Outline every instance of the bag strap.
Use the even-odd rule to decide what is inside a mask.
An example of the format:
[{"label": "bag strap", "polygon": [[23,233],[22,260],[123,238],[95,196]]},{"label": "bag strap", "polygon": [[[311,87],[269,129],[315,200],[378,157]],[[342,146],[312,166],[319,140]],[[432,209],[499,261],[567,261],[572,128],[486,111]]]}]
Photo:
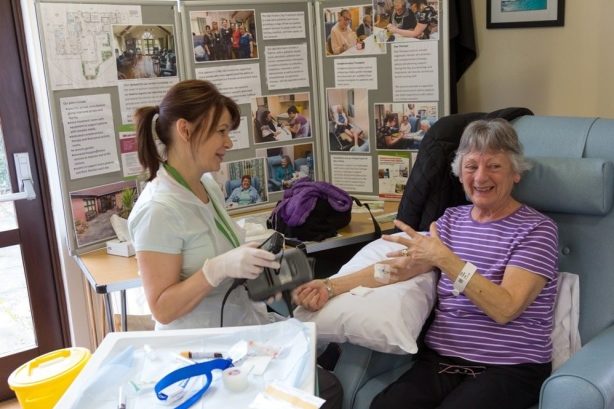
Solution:
[{"label": "bag strap", "polygon": [[361,207],[365,207],[368,211],[371,217],[373,223],[374,229],[374,233],[375,239],[379,239],[381,237],[382,233],[381,228],[379,224],[375,218],[368,204],[369,203],[361,203],[360,200],[353,196],[350,196],[353,201],[359,206]]},{"label": "bag strap", "polygon": [[157,382],[154,388],[157,398],[161,401],[165,401],[169,399],[168,395],[162,392],[166,388],[174,384],[192,377],[203,375],[207,378],[204,386],[188,399],[175,409],[187,409],[199,400],[209,387],[212,381],[212,370],[218,369],[223,370],[229,367],[233,366],[231,359],[220,359],[222,358],[195,364],[180,368],[169,373]]}]

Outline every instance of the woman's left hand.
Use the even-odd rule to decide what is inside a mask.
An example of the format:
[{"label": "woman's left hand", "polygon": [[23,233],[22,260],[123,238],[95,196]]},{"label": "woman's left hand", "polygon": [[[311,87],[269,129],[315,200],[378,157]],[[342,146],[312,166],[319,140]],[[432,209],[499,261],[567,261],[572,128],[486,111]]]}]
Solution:
[{"label": "woman's left hand", "polygon": [[328,291],[323,281],[316,279],[301,285],[293,291],[292,296],[294,303],[310,311],[318,311],[325,305],[328,300]]},{"label": "woman's left hand", "polygon": [[443,244],[439,238],[436,225],[433,221],[430,226],[430,236],[424,236],[418,233],[408,225],[399,220],[394,221],[395,226],[407,234],[409,238],[399,235],[383,235],[382,238],[387,241],[398,243],[407,247],[404,249],[388,253],[387,257],[408,257],[412,263],[421,263],[426,265],[439,266],[442,258],[448,255],[451,251]]}]

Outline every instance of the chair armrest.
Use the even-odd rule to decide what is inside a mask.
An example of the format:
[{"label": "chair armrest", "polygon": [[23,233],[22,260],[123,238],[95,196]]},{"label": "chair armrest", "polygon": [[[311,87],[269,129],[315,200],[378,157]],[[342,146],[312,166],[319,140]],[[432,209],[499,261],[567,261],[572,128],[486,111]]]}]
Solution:
[{"label": "chair armrest", "polygon": [[351,344],[344,343],[340,345],[341,349],[341,354],[333,372],[339,380],[342,386],[344,392],[343,401],[343,409],[351,409],[354,398],[359,388],[367,381],[366,374],[368,364],[374,351],[369,350],[369,349]]},{"label": "chair armrest", "polygon": [[396,355],[377,352],[367,348],[348,343],[344,343],[340,345],[341,349],[341,354],[333,372],[337,377],[342,385],[344,393],[343,404],[343,409],[350,409],[353,407],[357,392],[363,385],[373,378],[385,372],[391,371],[412,361],[412,355]]},{"label": "chair armrest", "polygon": [[612,325],[585,345],[563,365],[548,378],[542,386],[540,396],[540,409],[574,409],[578,408],[607,409],[614,409],[614,347],[614,327]]}]

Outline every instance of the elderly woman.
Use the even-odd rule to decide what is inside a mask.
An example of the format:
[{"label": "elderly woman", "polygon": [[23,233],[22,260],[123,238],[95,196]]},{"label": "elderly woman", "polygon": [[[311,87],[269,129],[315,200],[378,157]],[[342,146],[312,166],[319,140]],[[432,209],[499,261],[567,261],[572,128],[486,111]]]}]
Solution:
[{"label": "elderly woman", "polygon": [[357,41],[357,37],[351,26],[351,15],[347,9],[343,9],[338,15],[337,23],[332,27],[330,35],[330,47],[333,55],[338,55],[355,46]]},{"label": "elderly woman", "polygon": [[[434,268],[441,272],[437,288],[438,298],[432,322],[426,333],[425,344],[417,354],[413,367],[374,399],[370,408],[525,408],[537,403],[541,384],[550,373],[552,348],[551,337],[557,282],[557,257],[558,239],[557,228],[552,220],[514,199],[511,194],[513,186],[520,181],[522,172],[528,168],[515,132],[506,121],[498,119],[490,121],[478,121],[469,125],[464,132],[452,166],[472,204],[448,209],[430,228],[430,235],[422,236],[400,221],[394,223],[408,235],[385,236],[386,240],[403,244],[407,248],[387,255],[393,257],[392,276],[396,281],[417,275]],[[296,290],[295,299],[302,305],[313,310],[321,308],[330,297],[348,291],[358,285],[382,286],[374,279],[372,266],[350,275],[329,280],[311,282]]]}]

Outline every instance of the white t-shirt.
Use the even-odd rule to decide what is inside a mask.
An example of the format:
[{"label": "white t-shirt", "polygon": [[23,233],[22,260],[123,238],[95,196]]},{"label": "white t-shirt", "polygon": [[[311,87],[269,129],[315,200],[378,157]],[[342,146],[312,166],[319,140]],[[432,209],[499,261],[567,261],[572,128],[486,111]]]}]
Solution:
[{"label": "white t-shirt", "polygon": [[[129,217],[129,228],[133,243],[136,251],[150,251],[182,255],[181,277],[182,281],[195,273],[199,274],[205,259],[214,257],[230,250],[234,247],[216,226],[215,219],[216,215],[215,206],[220,212],[219,217],[223,218],[233,229],[242,244],[245,234],[234,222],[224,209],[224,202],[222,192],[211,175],[205,174],[201,180],[210,198],[209,204],[204,204],[192,193],[171,177],[161,165],[154,180],[149,183],[141,194]],[[174,329],[219,327],[222,298],[232,283],[228,278],[210,293],[189,313],[167,325],[156,322],[156,329]],[[248,298],[246,290],[241,286],[231,292],[224,308],[224,326],[253,325],[271,322],[266,312],[264,303],[254,303]]]}]

